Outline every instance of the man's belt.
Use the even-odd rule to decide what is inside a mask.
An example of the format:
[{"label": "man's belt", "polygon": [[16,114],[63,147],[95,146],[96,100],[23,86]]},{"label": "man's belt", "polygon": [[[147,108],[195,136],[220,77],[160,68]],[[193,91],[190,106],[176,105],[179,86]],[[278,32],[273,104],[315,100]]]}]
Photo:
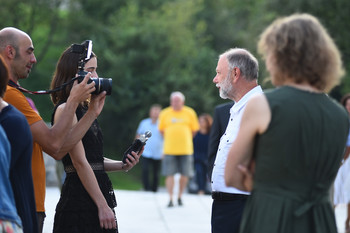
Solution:
[{"label": "man's belt", "polygon": [[242,200],[246,199],[249,195],[241,194],[228,193],[220,192],[212,192],[212,198],[213,200],[224,201]]}]

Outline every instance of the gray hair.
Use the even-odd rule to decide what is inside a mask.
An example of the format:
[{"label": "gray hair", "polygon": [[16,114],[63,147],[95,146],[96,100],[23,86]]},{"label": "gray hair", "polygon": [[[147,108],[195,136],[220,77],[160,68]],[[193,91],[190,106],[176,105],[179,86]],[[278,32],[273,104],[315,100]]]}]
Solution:
[{"label": "gray hair", "polygon": [[258,79],[259,67],[258,61],[248,50],[239,48],[234,48],[228,50],[219,56],[219,58],[226,56],[226,58],[228,62],[230,70],[231,71],[236,67],[240,69],[241,73],[241,74],[246,80],[250,81],[254,81]]},{"label": "gray hair", "polygon": [[170,100],[174,97],[180,97],[183,102],[185,102],[185,97],[181,92],[177,91],[176,92],[172,92],[170,96]]}]

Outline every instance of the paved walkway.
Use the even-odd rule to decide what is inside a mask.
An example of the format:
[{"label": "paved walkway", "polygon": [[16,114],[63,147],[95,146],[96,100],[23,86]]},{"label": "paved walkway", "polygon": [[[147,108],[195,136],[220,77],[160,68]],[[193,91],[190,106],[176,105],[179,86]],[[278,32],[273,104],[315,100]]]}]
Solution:
[{"label": "paved walkway", "polygon": [[[204,195],[200,196],[192,194],[184,194],[182,198],[184,205],[180,207],[174,202],[175,206],[171,208],[167,208],[168,200],[168,196],[166,192],[156,192],[158,193],[139,191],[135,191],[115,190],[118,205],[116,208],[117,217],[119,226],[119,231],[122,233],[193,233],[210,233],[211,199],[210,195]],[[54,187],[47,187],[46,206],[46,216],[44,227],[44,233],[52,233],[54,210],[59,198],[59,189]]]},{"label": "paved walkway", "polygon": [[[120,233],[210,233],[210,227],[211,205],[212,201],[209,195],[200,196],[192,194],[184,194],[183,199],[184,205],[181,207],[176,205],[172,208],[167,208],[168,196],[165,191],[155,193],[140,191],[135,191],[115,190],[118,204],[116,210]],[[59,198],[59,189],[55,187],[47,187],[46,212],[47,215],[44,226],[44,233],[51,233],[52,231],[54,213],[55,207]],[[344,233],[344,225],[346,213],[346,205],[339,205],[336,209],[336,213],[337,223],[339,227],[339,233]]]}]

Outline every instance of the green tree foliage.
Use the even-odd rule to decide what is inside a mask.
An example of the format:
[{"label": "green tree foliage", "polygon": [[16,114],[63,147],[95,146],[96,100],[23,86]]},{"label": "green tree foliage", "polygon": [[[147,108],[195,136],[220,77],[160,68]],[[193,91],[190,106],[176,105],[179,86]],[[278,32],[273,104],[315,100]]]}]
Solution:
[{"label": "green tree foliage", "polygon": [[[280,15],[285,16],[296,12],[299,13],[309,13],[319,18],[322,24],[325,26],[337,45],[341,52],[345,69],[350,70],[350,39],[350,32],[348,24],[350,18],[349,14],[350,6],[350,1],[342,0],[335,0],[331,2],[324,0],[309,0],[311,1],[299,0],[292,1],[284,0],[272,0],[268,2],[268,8],[274,9]],[[350,83],[349,74],[346,74],[340,86],[334,88],[330,95],[339,100],[343,94],[350,92]]]},{"label": "green tree foliage", "polygon": [[[29,78],[20,83],[29,90],[48,89],[52,73],[62,48],[57,49],[54,39],[59,35],[59,25],[61,21],[60,16],[60,8],[61,0],[0,0],[0,13],[3,19],[0,23],[0,28],[7,27],[16,27],[28,33],[32,38],[35,49],[35,54],[38,61],[38,65],[35,65]],[[51,110],[52,110],[49,96],[30,96],[35,102],[40,112],[46,121],[50,121]]]},{"label": "green tree foliage", "polygon": [[[169,96],[172,91],[180,90],[187,96],[187,104],[193,107],[198,111],[211,111],[213,104],[212,97],[216,90],[211,81],[214,74],[216,55],[210,48],[206,47],[207,38],[205,34],[206,28],[205,22],[200,20],[194,20],[202,8],[201,0],[165,2],[157,9],[142,9],[132,1],[120,9],[110,18],[109,25],[114,29],[109,32],[106,38],[109,49],[104,49],[100,55],[107,66],[112,67],[107,74],[114,79],[113,94],[109,99],[109,104],[101,118],[108,119],[102,122],[115,122],[109,125],[107,130],[120,133],[122,138],[131,140],[138,124],[141,119],[147,116],[149,106],[154,103],[159,103],[166,107],[169,103]],[[105,142],[116,144],[116,138],[110,138]],[[125,142],[120,145],[125,147]],[[121,127],[129,124],[129,127]]]},{"label": "green tree foliage", "polygon": [[[80,43],[87,39],[93,40],[94,50],[98,57],[98,72],[101,77],[109,77],[113,79],[113,94],[107,97],[105,107],[99,119],[104,133],[106,154],[120,158],[121,154],[133,139],[137,125],[142,118],[147,117],[150,104],[159,103],[165,107],[169,105],[169,96],[172,91],[182,91],[186,97],[186,103],[199,113],[206,112],[211,113],[215,105],[224,102],[218,96],[218,91],[212,82],[215,72],[218,55],[231,47],[244,47],[256,55],[256,44],[260,34],[270,22],[280,16],[306,12],[317,16],[326,27],[342,52],[345,69],[350,69],[350,37],[348,28],[350,0],[334,0],[329,8],[330,2],[325,0],[250,0],[246,1],[230,0],[109,0],[104,1],[84,0],[0,0],[0,13],[2,17],[0,27],[11,26],[17,27],[25,31],[32,37],[38,62],[27,80],[21,80],[21,84],[29,90],[48,89],[58,59],[63,50],[73,43]],[[53,107],[48,96],[32,96],[45,122],[50,120]],[[331,93],[337,99],[343,94],[350,91],[350,81],[346,77],[342,84]],[[264,68],[264,62],[260,60],[260,82],[265,88],[270,86],[262,81],[267,75]]]}]

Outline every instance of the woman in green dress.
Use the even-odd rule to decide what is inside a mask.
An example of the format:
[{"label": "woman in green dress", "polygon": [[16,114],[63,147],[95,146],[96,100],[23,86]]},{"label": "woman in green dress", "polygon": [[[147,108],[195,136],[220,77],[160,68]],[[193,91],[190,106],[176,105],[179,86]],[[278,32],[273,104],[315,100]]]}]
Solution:
[{"label": "woman in green dress", "polygon": [[248,102],[241,123],[240,131],[228,155],[225,172],[225,180],[227,185],[248,191],[252,191],[245,208],[240,229],[240,233],[328,233],[337,232],[335,218],[329,196],[330,187],[335,178],[342,159],[349,128],[349,122],[347,114],[344,108],[329,97],[326,93],[338,84],[343,73],[341,60],[339,52],[333,41],[316,18],[307,14],[297,14],[274,21],[262,34],[258,45],[259,51],[266,60],[266,66],[271,76],[271,81],[276,88],[254,97]]}]

